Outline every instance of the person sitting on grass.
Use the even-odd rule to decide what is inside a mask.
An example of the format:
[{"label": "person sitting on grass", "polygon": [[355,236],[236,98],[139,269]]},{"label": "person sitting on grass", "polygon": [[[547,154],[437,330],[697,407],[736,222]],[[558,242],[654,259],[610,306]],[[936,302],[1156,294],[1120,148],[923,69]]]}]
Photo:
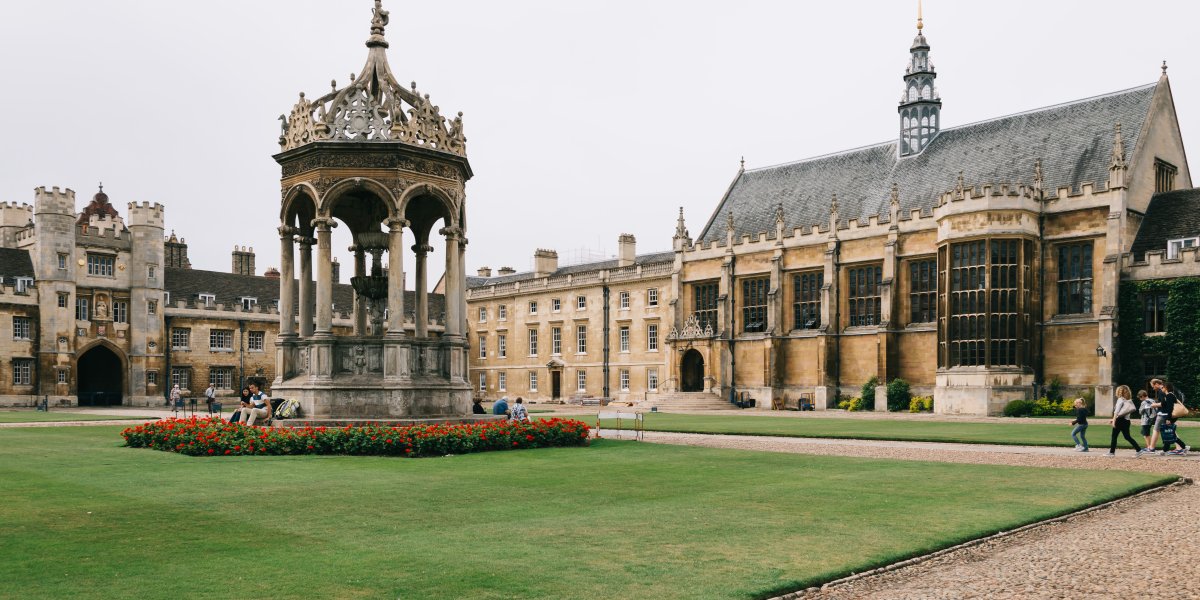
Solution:
[{"label": "person sitting on grass", "polygon": [[1072,438],[1076,444],[1075,449],[1080,452],[1089,452],[1088,443],[1086,439],[1086,430],[1088,427],[1087,417],[1088,411],[1082,398],[1077,398],[1074,402],[1074,410],[1075,418],[1071,423],[1074,427],[1071,433]]},{"label": "person sitting on grass", "polygon": [[523,403],[523,399],[519,396],[515,401],[511,411],[511,415],[510,419],[514,421],[528,423],[530,420],[527,410]]}]

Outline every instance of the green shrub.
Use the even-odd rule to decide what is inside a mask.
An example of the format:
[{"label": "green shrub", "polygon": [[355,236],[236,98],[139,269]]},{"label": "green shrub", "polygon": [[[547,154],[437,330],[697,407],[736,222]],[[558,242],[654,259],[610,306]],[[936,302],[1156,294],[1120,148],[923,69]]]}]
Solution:
[{"label": "green shrub", "polygon": [[1026,400],[1014,400],[1005,405],[1003,412],[1004,416],[1009,417],[1026,417],[1032,415],[1034,412],[1036,404],[1034,401]]},{"label": "green shrub", "polygon": [[933,406],[933,397],[928,397],[914,396],[909,402],[909,412],[913,413],[924,412],[932,412]]},{"label": "green shrub", "polygon": [[1046,399],[1053,403],[1059,402],[1063,399],[1062,392],[1062,385],[1059,379],[1055,376],[1046,387],[1045,392],[1045,399]]},{"label": "green shrub", "polygon": [[874,410],[875,406],[875,389],[879,384],[877,376],[873,376],[861,386],[861,402],[864,410]]},{"label": "green shrub", "polygon": [[888,410],[894,412],[899,411],[908,406],[912,397],[909,383],[902,379],[897,378],[890,381],[886,386],[887,394],[887,406]]}]

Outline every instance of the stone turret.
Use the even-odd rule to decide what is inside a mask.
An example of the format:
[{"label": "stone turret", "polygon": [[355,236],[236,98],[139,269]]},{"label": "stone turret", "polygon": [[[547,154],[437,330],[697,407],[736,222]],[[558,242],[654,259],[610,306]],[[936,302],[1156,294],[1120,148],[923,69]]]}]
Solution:
[{"label": "stone turret", "polygon": [[24,203],[16,203],[2,202],[0,206],[0,247],[7,248],[17,248],[17,232],[26,227],[33,220],[33,207]]},{"label": "stone turret", "polygon": [[[75,192],[69,188],[62,192],[57,186],[48,191],[45,187],[35,189],[34,216],[36,242],[32,256],[36,276],[39,281],[72,281],[72,292],[74,279],[73,266],[75,251]],[[65,255],[66,268],[61,268],[60,255]]]}]

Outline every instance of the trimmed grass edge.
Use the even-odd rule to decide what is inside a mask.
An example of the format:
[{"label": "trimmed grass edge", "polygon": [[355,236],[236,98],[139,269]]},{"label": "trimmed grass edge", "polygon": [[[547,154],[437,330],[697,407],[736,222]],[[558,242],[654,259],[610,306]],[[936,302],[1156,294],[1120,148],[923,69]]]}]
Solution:
[{"label": "trimmed grass edge", "polygon": [[813,577],[797,580],[795,585],[789,584],[752,596],[757,600],[791,600],[806,592],[849,583],[868,577],[908,567],[993,540],[1014,536],[1047,525],[1061,522],[1114,506],[1119,503],[1193,483],[1189,477],[1165,476],[1156,482],[1134,487],[1127,492],[1104,496],[1093,502],[1062,510],[1049,516],[1008,529],[990,530],[977,537],[952,539],[938,545],[888,557],[867,564],[863,570],[844,570],[831,577]]}]

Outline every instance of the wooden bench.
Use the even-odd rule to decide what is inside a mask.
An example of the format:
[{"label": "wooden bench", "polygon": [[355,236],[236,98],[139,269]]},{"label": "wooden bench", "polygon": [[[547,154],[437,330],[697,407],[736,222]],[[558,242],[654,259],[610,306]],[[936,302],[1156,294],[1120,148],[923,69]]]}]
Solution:
[{"label": "wooden bench", "polygon": [[617,423],[617,439],[621,439],[621,432],[624,430],[623,425],[626,420],[632,421],[633,428],[634,440],[644,440],[644,417],[642,412],[630,411],[609,410],[597,412],[596,433],[596,438],[602,437],[600,433],[601,427],[600,423],[601,419],[616,419]]}]

